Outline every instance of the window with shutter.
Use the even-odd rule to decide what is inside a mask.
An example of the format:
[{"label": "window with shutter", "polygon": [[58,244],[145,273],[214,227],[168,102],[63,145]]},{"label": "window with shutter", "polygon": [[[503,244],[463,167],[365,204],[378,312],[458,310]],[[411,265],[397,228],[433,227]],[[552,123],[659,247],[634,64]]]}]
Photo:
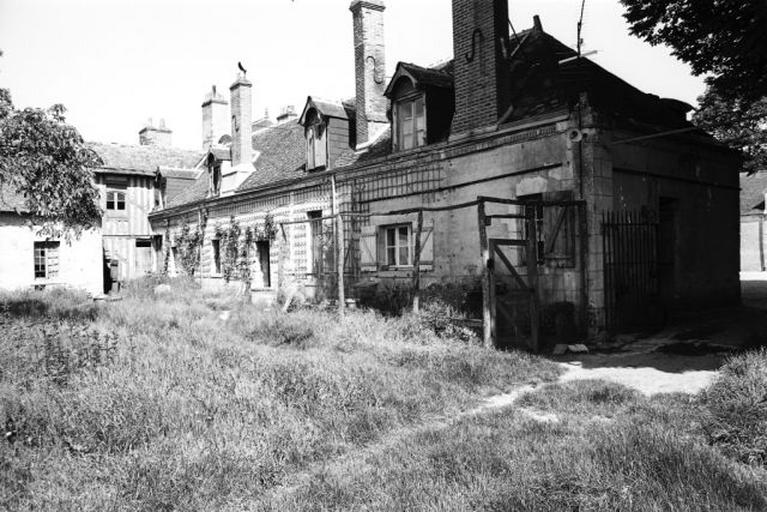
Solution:
[{"label": "window with shutter", "polygon": [[361,230],[360,243],[360,267],[361,271],[369,272],[378,270],[378,253],[377,249],[378,243],[378,230],[377,226],[372,225],[370,226],[363,226]]}]

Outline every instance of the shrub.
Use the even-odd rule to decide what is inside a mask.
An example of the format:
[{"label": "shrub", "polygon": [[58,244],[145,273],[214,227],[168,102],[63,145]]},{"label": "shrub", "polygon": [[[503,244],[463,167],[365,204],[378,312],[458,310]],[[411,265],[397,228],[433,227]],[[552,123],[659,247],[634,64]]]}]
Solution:
[{"label": "shrub", "polygon": [[386,316],[396,316],[401,314],[405,308],[411,304],[412,294],[412,287],[410,282],[405,282],[385,280],[371,286],[358,289],[360,306],[376,310]]},{"label": "shrub", "polygon": [[28,290],[4,293],[0,293],[0,315],[5,314],[14,317],[22,317],[34,319],[73,320],[92,321],[98,316],[99,308],[87,293],[63,288],[52,288],[54,289],[40,291]]},{"label": "shrub", "polygon": [[743,462],[767,466],[767,349],[762,349],[733,357],[723,367],[720,375],[707,390],[702,393],[700,399],[707,412],[703,420],[703,429],[710,443],[718,446],[727,454]]}]

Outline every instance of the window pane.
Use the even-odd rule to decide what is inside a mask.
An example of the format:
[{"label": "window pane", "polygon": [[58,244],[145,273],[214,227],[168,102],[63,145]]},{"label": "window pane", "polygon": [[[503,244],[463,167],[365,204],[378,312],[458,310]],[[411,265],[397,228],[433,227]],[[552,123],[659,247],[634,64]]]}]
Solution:
[{"label": "window pane", "polygon": [[396,258],[396,248],[392,247],[388,248],[387,249],[387,265],[394,266],[392,265],[397,265]]},{"label": "window pane", "polygon": [[409,251],[408,247],[404,246],[406,247],[400,247],[399,250],[399,265],[404,266],[409,265]]},{"label": "window pane", "polygon": [[402,246],[408,246],[409,244],[409,228],[404,226],[399,228],[399,245]]},{"label": "window pane", "polygon": [[387,247],[391,247],[395,246],[396,229],[392,228],[387,230]]}]

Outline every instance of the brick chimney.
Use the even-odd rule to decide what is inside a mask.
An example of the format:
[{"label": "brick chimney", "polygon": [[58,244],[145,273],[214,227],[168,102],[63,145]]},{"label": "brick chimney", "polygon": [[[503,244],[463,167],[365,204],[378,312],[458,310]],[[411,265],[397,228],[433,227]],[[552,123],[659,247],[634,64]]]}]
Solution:
[{"label": "brick chimney", "polygon": [[170,129],[166,128],[164,119],[160,119],[159,126],[155,127],[151,118],[150,118],[147,123],[139,132],[139,145],[150,145],[167,147],[171,146],[171,138],[172,132]]},{"label": "brick chimney", "polygon": [[383,0],[354,0],[350,7],[353,17],[356,88],[356,140],[359,147],[375,137],[389,125],[386,117],[387,101],[384,95],[386,85],[385,74],[384,16],[385,6]]},{"label": "brick chimney", "polygon": [[234,83],[230,86],[231,100],[231,134],[232,138],[231,151],[232,159],[231,164],[234,168],[242,163],[252,163],[252,106],[251,93],[252,83],[246,79],[245,72],[240,70]]},{"label": "brick chimney", "polygon": [[455,112],[452,124],[452,135],[486,127],[495,124],[508,107],[509,76],[508,67],[504,54],[509,47],[508,26],[508,0],[452,0],[454,54]]},{"label": "brick chimney", "polygon": [[202,146],[205,151],[212,145],[217,144],[222,135],[227,134],[230,127],[228,101],[221,95],[217,91],[214,84],[211,91],[207,93],[202,104]]}]

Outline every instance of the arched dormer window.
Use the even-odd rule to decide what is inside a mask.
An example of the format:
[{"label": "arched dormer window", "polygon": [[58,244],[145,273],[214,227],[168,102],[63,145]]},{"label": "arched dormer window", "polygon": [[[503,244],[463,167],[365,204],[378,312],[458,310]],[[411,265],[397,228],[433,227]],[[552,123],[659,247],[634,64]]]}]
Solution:
[{"label": "arched dormer window", "polygon": [[307,170],[313,170],[327,167],[327,141],[326,134],[327,126],[322,116],[316,109],[312,108],[306,113],[305,130],[307,154]]},{"label": "arched dormer window", "polygon": [[450,63],[431,68],[425,68],[407,63],[399,63],[396,71],[389,83],[384,94],[391,101],[392,143],[394,151],[404,151],[447,139],[454,110],[453,85]]},{"label": "arched dormer window", "polygon": [[427,141],[426,134],[426,112],[425,95],[415,88],[411,80],[403,76],[394,87],[394,99],[392,112],[393,116],[394,139],[397,149],[406,150],[425,145]]}]

